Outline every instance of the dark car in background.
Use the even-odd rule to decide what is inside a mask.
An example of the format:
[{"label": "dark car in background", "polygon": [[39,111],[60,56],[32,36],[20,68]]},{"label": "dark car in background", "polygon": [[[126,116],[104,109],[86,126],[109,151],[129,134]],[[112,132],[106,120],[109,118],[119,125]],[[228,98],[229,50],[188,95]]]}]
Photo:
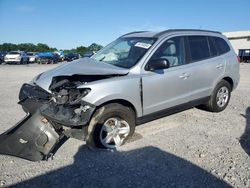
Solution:
[{"label": "dark car in background", "polygon": [[56,63],[61,62],[61,58],[60,57],[57,53],[51,52],[42,52],[38,53],[37,63],[38,62],[40,64],[52,64]]},{"label": "dark car in background", "polygon": [[4,58],[7,53],[8,52],[0,52],[0,63],[1,65],[4,61]]},{"label": "dark car in background", "polygon": [[240,51],[239,49],[239,54],[238,55],[240,59],[240,62],[250,63],[250,49],[241,49]]},{"label": "dark car in background", "polygon": [[70,54],[66,54],[64,58],[64,60],[68,61],[67,62],[75,60],[80,58],[80,54],[78,53],[68,53]]},{"label": "dark car in background", "polygon": [[83,57],[90,57],[94,55],[96,53],[92,51],[90,51],[85,53],[84,52]]}]

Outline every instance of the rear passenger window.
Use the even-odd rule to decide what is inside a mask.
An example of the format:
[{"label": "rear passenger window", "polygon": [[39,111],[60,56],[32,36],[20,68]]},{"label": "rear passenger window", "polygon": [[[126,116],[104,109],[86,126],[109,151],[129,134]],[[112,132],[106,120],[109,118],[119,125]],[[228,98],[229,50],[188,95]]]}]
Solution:
[{"label": "rear passenger window", "polygon": [[217,37],[212,37],[215,43],[217,49],[220,55],[228,52],[229,50],[230,52],[230,48],[224,39]]},{"label": "rear passenger window", "polygon": [[192,62],[201,60],[206,59],[210,57],[209,48],[206,36],[189,36],[188,38],[190,50],[191,60]]}]

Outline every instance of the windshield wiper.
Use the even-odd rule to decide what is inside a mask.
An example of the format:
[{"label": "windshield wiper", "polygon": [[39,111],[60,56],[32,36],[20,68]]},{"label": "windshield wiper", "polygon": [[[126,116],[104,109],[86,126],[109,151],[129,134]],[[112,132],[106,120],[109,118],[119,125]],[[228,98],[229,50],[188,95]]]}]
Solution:
[{"label": "windshield wiper", "polygon": [[106,57],[105,55],[104,57],[99,60],[99,61],[103,61]]}]

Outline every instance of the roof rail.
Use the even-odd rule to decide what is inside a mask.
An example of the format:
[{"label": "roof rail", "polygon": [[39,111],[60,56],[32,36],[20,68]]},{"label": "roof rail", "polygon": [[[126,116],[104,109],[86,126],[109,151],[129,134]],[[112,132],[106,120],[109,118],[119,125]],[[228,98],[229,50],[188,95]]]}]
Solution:
[{"label": "roof rail", "polygon": [[127,35],[138,33],[148,32],[146,31],[133,31],[135,32],[130,32],[123,35],[119,37],[119,38],[123,37]]},{"label": "roof rail", "polygon": [[191,31],[195,31],[206,32],[217,33],[221,34],[221,32],[215,31],[206,30],[194,29],[169,29],[164,31],[163,31],[156,34],[154,37],[158,37],[165,34],[173,32],[180,32]]}]

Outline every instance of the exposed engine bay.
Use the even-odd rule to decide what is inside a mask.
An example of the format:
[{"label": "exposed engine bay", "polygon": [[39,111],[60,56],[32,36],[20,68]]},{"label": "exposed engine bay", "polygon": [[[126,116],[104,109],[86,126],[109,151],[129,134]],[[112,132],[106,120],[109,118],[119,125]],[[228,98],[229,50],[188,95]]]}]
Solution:
[{"label": "exposed engine bay", "polygon": [[33,99],[39,103],[42,104],[39,108],[40,114],[42,115],[51,121],[55,122],[63,126],[72,127],[82,126],[88,123],[90,117],[95,108],[95,106],[84,101],[82,98],[86,96],[91,90],[90,88],[77,88],[80,86],[90,82],[111,77],[115,75],[103,75],[99,76],[89,75],[74,75],[70,76],[61,76],[53,77],[52,81],[49,87],[51,94],[42,89],[37,86],[33,86],[35,88],[31,91],[37,91],[34,93],[29,93],[31,89],[30,88],[31,86],[27,84],[24,84],[19,97],[20,101],[24,100],[28,98]]},{"label": "exposed engine bay", "polygon": [[73,77],[65,76],[61,76],[59,77],[54,77],[51,84],[49,88],[52,92],[50,100],[40,108],[40,113],[47,118],[68,127],[79,126],[83,125],[87,123],[90,117],[90,113],[95,109],[94,106],[83,101],[82,98],[90,92],[90,88],[86,88],[82,89],[77,87],[86,83],[86,80],[80,80],[81,76],[71,76]]},{"label": "exposed engine bay", "polygon": [[56,76],[52,78],[52,81],[49,87],[50,93],[35,84],[23,84],[19,94],[19,103],[23,108],[27,115],[23,120],[19,122],[12,128],[0,135],[0,153],[5,154],[12,155],[34,161],[42,160],[46,159],[55,153],[57,147],[65,141],[65,138],[73,137],[84,141],[87,134],[87,125],[95,109],[95,106],[84,101],[83,98],[85,96],[91,91],[90,88],[77,88],[80,86],[90,82],[112,77],[117,75],[73,75],[71,76]]}]

